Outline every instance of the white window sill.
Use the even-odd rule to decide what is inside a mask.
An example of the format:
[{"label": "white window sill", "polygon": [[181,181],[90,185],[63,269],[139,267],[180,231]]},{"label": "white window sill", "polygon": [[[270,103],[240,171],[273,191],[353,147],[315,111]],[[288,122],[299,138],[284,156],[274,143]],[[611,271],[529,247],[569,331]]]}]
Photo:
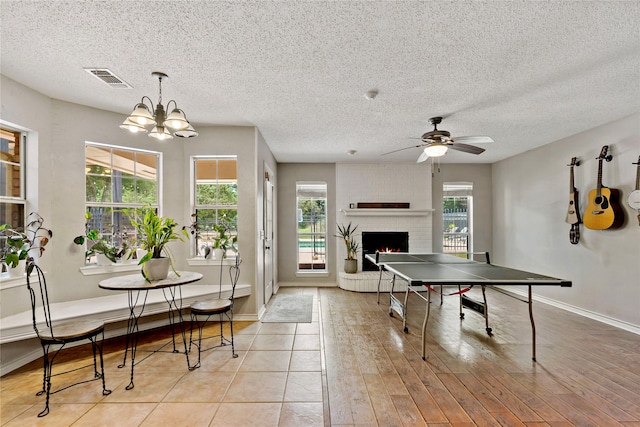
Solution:
[{"label": "white window sill", "polygon": [[328,277],[330,272],[326,271],[313,271],[305,272],[300,271],[296,272],[295,277]]},{"label": "white window sill", "polygon": [[92,265],[88,265],[80,268],[81,273],[86,276],[103,274],[116,273],[131,271],[138,271],[142,268],[135,262],[128,263],[118,263],[106,266]]},{"label": "white window sill", "polygon": [[[190,258],[186,260],[189,266],[220,266],[220,259],[206,259],[203,257],[193,257],[195,258]],[[235,265],[236,257],[229,256],[222,261],[222,265],[227,266]]]},{"label": "white window sill", "polygon": [[21,276],[11,276],[7,273],[0,273],[0,290],[3,290],[22,286],[26,285],[26,275],[24,274]]}]

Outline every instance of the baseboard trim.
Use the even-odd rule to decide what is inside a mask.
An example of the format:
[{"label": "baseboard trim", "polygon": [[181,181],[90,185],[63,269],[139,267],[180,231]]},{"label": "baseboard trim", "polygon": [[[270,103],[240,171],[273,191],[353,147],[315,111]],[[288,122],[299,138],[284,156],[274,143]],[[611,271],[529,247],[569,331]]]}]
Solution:
[{"label": "baseboard trim", "polygon": [[[556,307],[602,323],[639,335],[640,335],[640,326],[636,325],[613,318],[568,304],[542,296],[533,294],[533,301],[542,303]],[[500,287],[501,291],[527,298],[528,294],[526,291],[514,289],[509,289]]]}]

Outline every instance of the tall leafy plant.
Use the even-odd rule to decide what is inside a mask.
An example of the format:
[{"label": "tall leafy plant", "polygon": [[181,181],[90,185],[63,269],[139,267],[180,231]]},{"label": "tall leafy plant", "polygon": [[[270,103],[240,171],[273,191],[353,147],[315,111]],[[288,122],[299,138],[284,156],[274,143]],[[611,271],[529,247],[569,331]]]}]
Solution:
[{"label": "tall leafy plant", "polygon": [[[189,238],[188,232],[183,228],[178,228],[178,223],[171,218],[158,216],[154,208],[147,207],[130,211],[125,211],[131,223],[136,230],[136,235],[135,244],[147,252],[137,263],[142,266],[152,258],[161,258],[166,257],[170,259],[171,267],[174,273],[178,274],[173,266],[172,255],[166,245],[173,241],[183,241]],[[144,276],[144,269],[142,270]]]},{"label": "tall leafy plant", "polygon": [[359,243],[354,240],[354,235],[357,228],[357,225],[352,228],[351,221],[348,225],[341,224],[337,224],[338,232],[339,233],[334,236],[340,238],[344,241],[346,247],[347,253],[347,257],[346,259],[350,260],[357,259],[357,252],[359,249]]}]

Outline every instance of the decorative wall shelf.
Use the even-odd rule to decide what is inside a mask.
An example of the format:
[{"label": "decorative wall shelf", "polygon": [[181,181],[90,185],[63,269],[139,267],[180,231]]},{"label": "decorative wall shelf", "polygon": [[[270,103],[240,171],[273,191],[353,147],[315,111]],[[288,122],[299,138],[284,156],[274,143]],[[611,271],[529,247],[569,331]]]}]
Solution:
[{"label": "decorative wall shelf", "polygon": [[427,216],[431,214],[435,209],[386,209],[388,208],[380,209],[371,209],[365,208],[363,209],[339,209],[345,216],[416,216]]}]

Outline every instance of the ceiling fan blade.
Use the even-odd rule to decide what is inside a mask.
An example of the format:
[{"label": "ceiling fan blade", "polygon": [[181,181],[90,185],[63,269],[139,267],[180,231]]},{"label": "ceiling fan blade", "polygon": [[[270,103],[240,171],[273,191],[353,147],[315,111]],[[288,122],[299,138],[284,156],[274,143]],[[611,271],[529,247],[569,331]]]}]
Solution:
[{"label": "ceiling fan blade", "polygon": [[420,144],[418,145],[417,145],[406,147],[381,154],[381,156],[383,156],[401,151],[403,151],[409,149],[422,147],[426,144]]},{"label": "ceiling fan blade", "polygon": [[487,136],[462,136],[453,138],[451,139],[455,142],[470,143],[491,143],[495,141],[491,138]]},{"label": "ceiling fan blade", "polygon": [[484,153],[485,149],[471,145],[458,143],[456,143],[458,142],[447,145],[449,149],[455,150],[467,153],[475,154],[479,154]]},{"label": "ceiling fan blade", "polygon": [[426,161],[429,157],[424,151],[423,151],[418,158],[416,163],[421,163]]}]

